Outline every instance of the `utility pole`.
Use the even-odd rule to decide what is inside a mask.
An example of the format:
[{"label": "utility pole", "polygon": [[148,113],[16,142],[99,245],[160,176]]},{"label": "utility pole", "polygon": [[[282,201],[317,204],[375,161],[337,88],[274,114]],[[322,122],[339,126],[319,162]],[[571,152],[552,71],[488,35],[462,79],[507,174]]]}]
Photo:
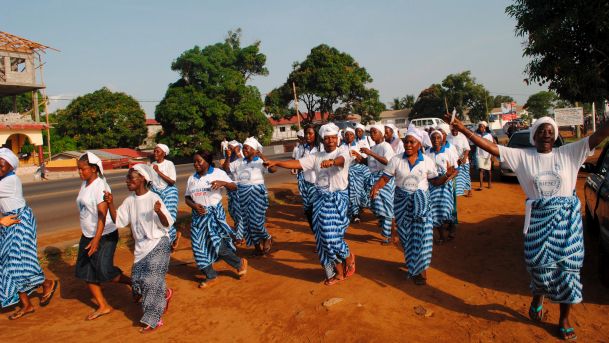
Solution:
[{"label": "utility pole", "polygon": [[299,130],[301,129],[300,114],[299,115],[298,104],[298,100],[296,90],[295,82],[292,82],[294,98],[294,103],[297,117],[298,129]]}]

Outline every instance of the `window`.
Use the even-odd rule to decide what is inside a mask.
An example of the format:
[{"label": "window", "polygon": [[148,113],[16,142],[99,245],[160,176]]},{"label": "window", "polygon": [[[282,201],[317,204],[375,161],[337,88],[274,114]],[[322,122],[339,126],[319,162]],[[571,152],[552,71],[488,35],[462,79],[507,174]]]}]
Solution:
[{"label": "window", "polygon": [[283,126],[279,128],[280,132],[285,132],[286,131],[286,127]]},{"label": "window", "polygon": [[406,123],[406,119],[396,119],[395,122],[396,125],[404,124]]},{"label": "window", "polygon": [[26,68],[26,60],[23,58],[10,57],[10,67],[12,72],[25,72]]}]

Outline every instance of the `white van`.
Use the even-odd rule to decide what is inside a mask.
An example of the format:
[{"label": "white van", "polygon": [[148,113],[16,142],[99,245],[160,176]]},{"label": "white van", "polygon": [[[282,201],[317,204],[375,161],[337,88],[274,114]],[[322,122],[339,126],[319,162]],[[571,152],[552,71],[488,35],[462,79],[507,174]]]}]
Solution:
[{"label": "white van", "polygon": [[445,123],[442,119],[438,118],[419,118],[417,119],[413,119],[409,122],[417,127],[425,129],[426,129],[430,127],[435,127],[440,124],[445,124]]}]

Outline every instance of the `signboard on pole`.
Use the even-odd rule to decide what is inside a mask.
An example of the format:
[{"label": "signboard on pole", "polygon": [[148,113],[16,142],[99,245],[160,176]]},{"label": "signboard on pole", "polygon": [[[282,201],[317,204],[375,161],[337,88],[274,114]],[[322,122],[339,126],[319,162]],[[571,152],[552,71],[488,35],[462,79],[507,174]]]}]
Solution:
[{"label": "signboard on pole", "polygon": [[582,125],[584,124],[583,109],[582,107],[577,107],[573,108],[566,108],[554,109],[554,118],[558,126],[563,126]]}]

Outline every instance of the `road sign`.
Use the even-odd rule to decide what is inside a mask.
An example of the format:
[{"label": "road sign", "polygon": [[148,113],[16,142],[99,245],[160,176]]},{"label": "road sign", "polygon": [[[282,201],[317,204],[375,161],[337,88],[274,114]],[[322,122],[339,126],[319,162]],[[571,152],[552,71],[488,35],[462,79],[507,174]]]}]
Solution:
[{"label": "road sign", "polygon": [[576,107],[574,108],[566,108],[554,109],[554,117],[556,121],[558,126],[583,125],[584,121],[583,114],[583,107]]}]

